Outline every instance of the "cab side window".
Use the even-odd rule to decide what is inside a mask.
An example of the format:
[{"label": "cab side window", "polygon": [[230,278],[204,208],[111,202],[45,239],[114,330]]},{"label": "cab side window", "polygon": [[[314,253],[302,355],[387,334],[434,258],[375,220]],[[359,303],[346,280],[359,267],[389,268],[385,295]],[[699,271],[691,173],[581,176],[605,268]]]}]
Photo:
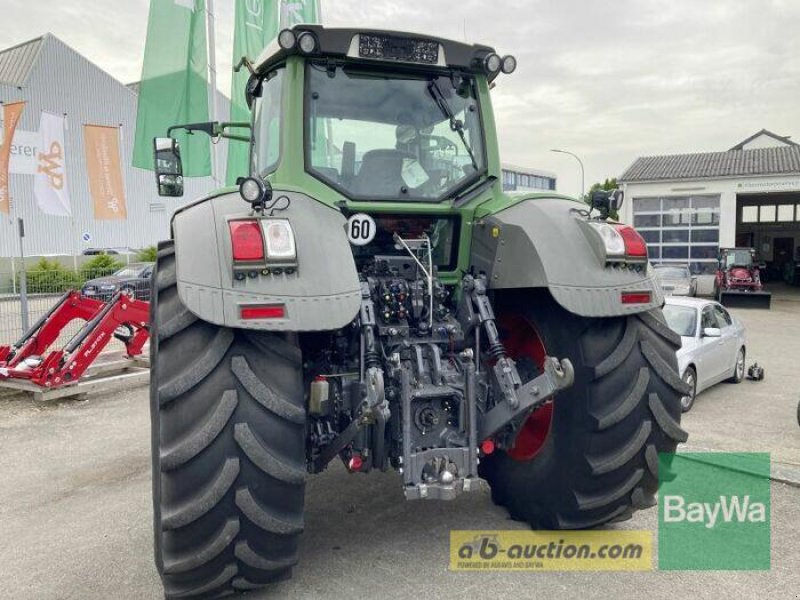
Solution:
[{"label": "cab side window", "polygon": [[720,327],[723,328],[732,325],[732,320],[729,313],[722,307],[718,305],[714,305],[714,311],[715,315]]}]

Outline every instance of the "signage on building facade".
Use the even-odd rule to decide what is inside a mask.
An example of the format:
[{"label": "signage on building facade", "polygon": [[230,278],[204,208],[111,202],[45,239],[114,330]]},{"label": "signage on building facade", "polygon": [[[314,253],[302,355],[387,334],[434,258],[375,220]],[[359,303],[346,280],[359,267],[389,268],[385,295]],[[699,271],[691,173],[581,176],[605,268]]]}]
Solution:
[{"label": "signage on building facade", "polygon": [[737,190],[742,191],[764,192],[775,191],[787,191],[800,190],[800,176],[799,178],[780,180],[766,180],[762,179],[753,181],[745,181],[737,183]]}]

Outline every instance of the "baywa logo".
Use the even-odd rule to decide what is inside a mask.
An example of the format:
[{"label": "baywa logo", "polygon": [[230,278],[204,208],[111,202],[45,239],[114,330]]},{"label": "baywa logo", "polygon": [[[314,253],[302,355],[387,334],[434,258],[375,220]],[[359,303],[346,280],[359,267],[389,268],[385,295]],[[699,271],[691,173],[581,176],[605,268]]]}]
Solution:
[{"label": "baywa logo", "polygon": [[676,523],[680,522],[701,523],[707,528],[714,528],[718,522],[729,523],[736,522],[762,523],[766,521],[766,505],[762,502],[751,501],[749,494],[744,496],[720,496],[718,501],[713,503],[705,502],[687,502],[683,496],[667,496],[663,498],[664,506],[663,519],[665,523]]},{"label": "baywa logo", "polygon": [[664,570],[686,569],[691,570],[765,570],[770,568],[770,463],[768,454],[752,453],[683,453],[659,455],[659,569]]}]

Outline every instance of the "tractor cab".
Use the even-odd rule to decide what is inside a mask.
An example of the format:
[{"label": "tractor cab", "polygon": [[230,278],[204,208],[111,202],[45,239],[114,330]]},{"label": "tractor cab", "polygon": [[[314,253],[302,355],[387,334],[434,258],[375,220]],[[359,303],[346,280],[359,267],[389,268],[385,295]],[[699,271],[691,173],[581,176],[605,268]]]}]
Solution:
[{"label": "tractor cab", "polygon": [[[303,25],[283,31],[254,63],[244,59],[239,67],[251,71],[246,98],[253,115],[250,123],[192,124],[170,128],[197,131],[250,143],[250,162],[238,175],[266,178],[272,188],[290,180],[295,187],[300,183],[311,196],[325,203],[351,202],[434,203],[455,199],[474,186],[499,180],[500,168],[488,89],[498,74],[514,72],[517,63],[513,56],[500,57],[492,48],[405,33],[348,29],[326,29],[320,26]],[[165,151],[176,146],[168,139],[157,140],[156,174],[162,186],[165,174],[173,177],[180,155],[165,156]],[[165,164],[170,164],[170,173],[162,173]],[[252,198],[263,200],[259,193]]]},{"label": "tractor cab", "polygon": [[735,267],[741,267],[747,269],[751,268],[755,263],[755,250],[752,248],[720,248],[719,255],[720,267],[725,270]]},{"label": "tractor cab", "polygon": [[488,91],[489,84],[502,71],[511,73],[517,64],[513,57],[500,58],[491,48],[408,34],[344,29],[331,30],[316,26],[302,26],[283,31],[274,44],[267,48],[254,67],[247,98],[254,110],[254,171],[280,182],[288,165],[303,165],[307,185],[329,200],[437,203],[451,198],[488,177],[498,178],[499,168]]}]

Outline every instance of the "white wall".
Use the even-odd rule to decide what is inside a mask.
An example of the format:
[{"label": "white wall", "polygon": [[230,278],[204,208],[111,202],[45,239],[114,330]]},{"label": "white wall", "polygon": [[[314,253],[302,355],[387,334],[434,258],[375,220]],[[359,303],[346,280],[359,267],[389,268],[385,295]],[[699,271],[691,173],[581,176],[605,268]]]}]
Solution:
[{"label": "white wall", "polygon": [[762,134],[747,143],[741,148],[744,150],[748,150],[761,148],[780,147],[788,146],[785,142],[780,141],[769,135]]}]

